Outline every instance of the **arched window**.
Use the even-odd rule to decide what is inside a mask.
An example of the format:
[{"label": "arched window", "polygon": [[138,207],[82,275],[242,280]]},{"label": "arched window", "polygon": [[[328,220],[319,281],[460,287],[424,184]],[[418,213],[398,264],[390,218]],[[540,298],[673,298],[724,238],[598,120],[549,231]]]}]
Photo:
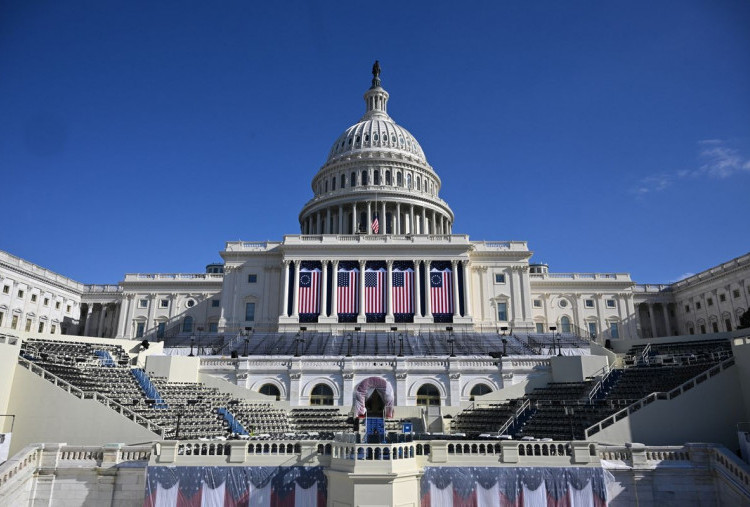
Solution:
[{"label": "arched window", "polygon": [[406,185],[408,189],[411,189],[412,187],[412,181],[411,174],[407,174],[406,177]]},{"label": "arched window", "polygon": [[343,173],[340,177],[340,188],[345,188],[346,184],[346,178],[344,174]]},{"label": "arched window", "polygon": [[368,174],[366,170],[363,170],[361,176],[361,185],[363,186],[367,186],[368,184]]},{"label": "arched window", "polygon": [[563,316],[560,321],[561,327],[561,332],[564,333],[571,333],[571,325],[570,320],[567,316]]},{"label": "arched window", "polygon": [[440,394],[436,386],[432,384],[424,384],[417,390],[417,406],[440,406]]},{"label": "arched window", "polygon": [[385,175],[385,184],[390,186],[391,185],[392,185],[391,175],[391,171],[390,170],[386,170]]},{"label": "arched window", "polygon": [[356,173],[354,172],[352,172],[350,176],[350,187],[352,187],[356,186]]},{"label": "arched window", "polygon": [[331,190],[334,191],[336,190],[336,179],[334,176],[331,181]]},{"label": "arched window", "polygon": [[265,395],[270,396],[274,396],[277,402],[280,400],[280,390],[276,385],[269,383],[262,385],[258,392]]},{"label": "arched window", "polygon": [[421,179],[418,175],[416,178],[416,188],[417,190],[421,190]]},{"label": "arched window", "polygon": [[324,183],[324,190],[327,194],[328,191],[328,183],[327,179]]},{"label": "arched window", "polygon": [[397,172],[396,179],[396,183],[399,187],[403,186],[402,172]]},{"label": "arched window", "polygon": [[373,177],[373,184],[376,185],[380,185],[380,175],[379,170],[374,170]]},{"label": "arched window", "polygon": [[313,389],[310,396],[310,405],[333,405],[333,393],[332,388],[325,384],[317,384]]},{"label": "arched window", "polygon": [[492,388],[486,384],[482,383],[476,385],[471,389],[470,394],[470,400],[474,402],[474,397],[484,395],[492,392]]},{"label": "arched window", "polygon": [[191,316],[186,316],[183,321],[183,329],[182,329],[184,333],[192,333],[193,331],[193,317]]}]

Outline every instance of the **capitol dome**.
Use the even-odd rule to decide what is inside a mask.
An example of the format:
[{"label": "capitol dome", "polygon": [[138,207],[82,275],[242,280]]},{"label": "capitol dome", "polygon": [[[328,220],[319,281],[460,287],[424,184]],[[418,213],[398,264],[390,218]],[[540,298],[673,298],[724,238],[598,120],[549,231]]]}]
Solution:
[{"label": "capitol dome", "polygon": [[454,216],[448,205],[438,197],[441,186],[440,179],[428,162],[419,143],[410,132],[396,123],[387,113],[388,92],[381,87],[379,63],[373,66],[372,86],[363,94],[367,109],[359,122],[346,129],[335,141],[324,164],[313,178],[312,185],[314,196],[303,208],[299,217],[302,234],[451,234]]}]

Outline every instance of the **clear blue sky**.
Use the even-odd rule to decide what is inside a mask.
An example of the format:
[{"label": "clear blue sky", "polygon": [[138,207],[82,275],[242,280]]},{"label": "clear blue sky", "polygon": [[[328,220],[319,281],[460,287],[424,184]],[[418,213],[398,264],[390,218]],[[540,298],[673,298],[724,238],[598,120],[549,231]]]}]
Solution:
[{"label": "clear blue sky", "polygon": [[127,272],[201,272],[228,240],[275,240],[298,232],[297,214],[311,195],[310,182],[338,135],[362,116],[373,60],[381,61],[383,86],[390,92],[389,114],[416,136],[443,182],[441,194],[457,214],[454,230],[478,240],[528,240],[536,261],[548,262],[553,271],[624,271],[640,282],[668,282],[750,251],[750,1],[597,1],[586,2],[307,2],[0,2],[0,204],[5,212],[0,231],[0,248],[86,283],[115,283]]}]

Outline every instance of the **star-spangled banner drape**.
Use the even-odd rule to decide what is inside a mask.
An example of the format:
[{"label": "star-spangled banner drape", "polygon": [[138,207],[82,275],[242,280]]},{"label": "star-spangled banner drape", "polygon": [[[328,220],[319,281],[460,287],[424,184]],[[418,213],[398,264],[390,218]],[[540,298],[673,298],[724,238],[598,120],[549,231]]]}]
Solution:
[{"label": "star-spangled banner drape", "polygon": [[365,314],[381,314],[386,313],[385,300],[385,289],[386,269],[375,269],[367,268],[365,271]]},{"label": "star-spangled banner drape", "polygon": [[402,269],[394,265],[392,273],[392,292],[393,314],[414,314],[414,270],[411,268]]},{"label": "star-spangled banner drape", "polygon": [[269,507],[273,506],[298,507],[324,507],[327,502],[327,482],[323,467],[304,467],[300,466],[284,467],[186,467],[148,466],[147,471],[144,507],[182,507],[213,506],[240,507]]},{"label": "star-spangled banner drape", "polygon": [[518,507],[532,505],[563,507],[604,507],[608,504],[607,483],[614,478],[602,468],[573,467],[425,467],[420,485],[421,493],[421,507],[482,506],[499,506]]},{"label": "star-spangled banner drape", "polygon": [[299,278],[298,305],[300,314],[320,314],[320,285],[321,269],[317,268],[311,269],[302,267],[300,270]]},{"label": "star-spangled banner drape", "polygon": [[452,314],[454,310],[452,278],[451,268],[439,269],[433,267],[430,271],[430,298],[432,314]]},{"label": "star-spangled banner drape", "polygon": [[337,301],[339,314],[357,314],[359,310],[358,285],[359,273],[359,268],[342,263],[339,268],[337,276]]}]

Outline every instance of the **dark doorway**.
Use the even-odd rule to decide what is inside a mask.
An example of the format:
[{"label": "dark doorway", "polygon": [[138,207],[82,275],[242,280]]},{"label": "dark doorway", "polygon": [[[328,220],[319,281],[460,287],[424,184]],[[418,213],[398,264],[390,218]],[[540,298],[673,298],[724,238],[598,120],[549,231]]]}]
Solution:
[{"label": "dark doorway", "polygon": [[367,413],[367,417],[373,417],[382,418],[384,415],[384,411],[385,403],[378,390],[374,390],[370,397],[366,400],[365,405]]}]

